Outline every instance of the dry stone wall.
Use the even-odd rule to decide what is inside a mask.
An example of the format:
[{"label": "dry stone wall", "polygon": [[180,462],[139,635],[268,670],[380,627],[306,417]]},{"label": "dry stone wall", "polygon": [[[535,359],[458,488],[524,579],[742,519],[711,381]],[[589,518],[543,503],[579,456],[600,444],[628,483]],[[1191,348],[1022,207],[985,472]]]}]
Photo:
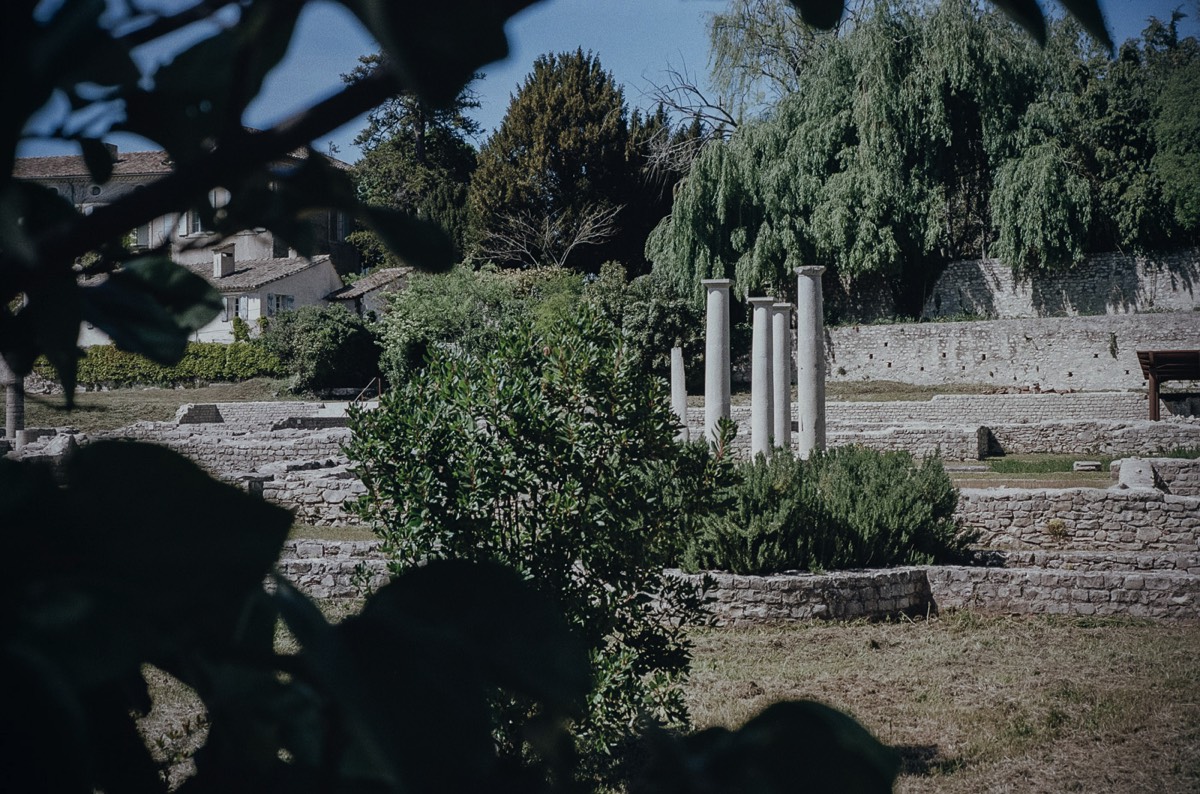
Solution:
[{"label": "dry stone wall", "polygon": [[1037,453],[1107,455],[1133,455],[1146,456],[1159,455],[1179,448],[1200,448],[1200,419],[1188,418],[1177,418],[1167,421],[1111,421],[1043,422],[1028,424],[989,425],[990,436],[989,445],[993,454],[1032,454]]},{"label": "dry stone wall", "polygon": [[360,597],[370,590],[380,587],[388,581],[386,560],[379,552],[380,543],[376,541],[336,541],[307,539],[287,541],[282,550],[278,568],[280,573],[305,593],[315,598],[345,598]]},{"label": "dry stone wall", "polygon": [[1137,349],[1200,349],[1200,311],[1116,316],[850,326],[828,329],[826,338],[827,376],[831,381],[887,380],[926,385],[960,383],[1007,387],[1037,387],[1044,390],[1145,390],[1145,383],[1136,356]]},{"label": "dry stone wall", "polygon": [[1069,489],[962,489],[956,516],[965,526],[978,532],[979,545],[996,548],[1036,548],[1062,550],[1143,552],[1152,551],[1193,553],[1200,550],[1200,497],[1176,496],[1153,489],[1117,489],[1073,488]]},{"label": "dry stone wall", "polygon": [[[1178,496],[1187,496],[1200,497],[1200,459],[1158,458],[1151,458],[1146,461],[1152,466],[1157,480],[1165,492]],[[1110,464],[1114,479],[1119,479],[1124,461],[1118,460]]]},{"label": "dry stone wall", "polygon": [[925,305],[923,314],[927,317],[970,315],[995,318],[1025,318],[1055,316],[1118,314],[1153,311],[1191,311],[1200,306],[1200,248],[1168,252],[1155,252],[1142,256],[1114,253],[1092,255],[1083,265],[1068,272],[1034,277],[1015,278],[1011,268],[994,259],[967,260],[951,263],[937,281]]},{"label": "dry stone wall", "polygon": [[298,522],[318,526],[353,526],[362,524],[361,520],[346,508],[367,489],[353,473],[344,458],[330,458],[320,461],[271,463],[243,477],[249,490],[258,492],[267,500],[290,509]]},{"label": "dry stone wall", "polygon": [[298,430],[284,430],[267,433],[252,432],[242,427],[224,424],[178,425],[167,423],[140,422],[128,427],[96,434],[97,437],[125,439],[152,442],[168,447],[191,459],[216,478],[228,479],[240,472],[250,471],[277,462],[313,460],[340,456],[341,445],[349,440],[350,431],[344,427],[316,431]]}]

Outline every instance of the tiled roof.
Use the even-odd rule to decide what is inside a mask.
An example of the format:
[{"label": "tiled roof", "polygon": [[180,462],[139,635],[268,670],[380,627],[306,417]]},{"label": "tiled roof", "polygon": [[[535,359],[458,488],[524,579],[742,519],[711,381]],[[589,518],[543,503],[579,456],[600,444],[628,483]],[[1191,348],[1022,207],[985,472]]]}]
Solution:
[{"label": "tiled roof", "polygon": [[[88,170],[82,157],[77,155],[19,158],[15,162],[13,177],[19,179],[90,178]],[[142,152],[120,152],[113,171],[114,177],[127,176],[160,176],[170,173],[172,169],[164,151],[144,151]]]},{"label": "tiled roof", "polygon": [[[91,178],[83,157],[79,155],[62,156],[19,158],[15,161],[13,176],[18,179],[31,180],[65,178]],[[113,171],[113,177],[157,177],[172,172],[172,163],[165,151],[151,151],[119,152]],[[335,170],[348,171],[353,167],[349,164],[327,155],[322,155]],[[286,159],[301,161],[308,157],[308,149],[299,148],[287,154]]]},{"label": "tiled roof", "polygon": [[283,278],[302,272],[330,259],[329,255],[319,255],[310,259],[301,257],[237,261],[233,272],[226,276],[219,278],[213,277],[212,264],[190,264],[185,266],[191,271],[205,278],[222,293],[251,291]]},{"label": "tiled roof", "polygon": [[408,276],[412,269],[408,267],[382,269],[361,278],[350,285],[336,291],[326,297],[330,300],[350,300],[360,298],[367,293],[386,286],[400,279]]}]

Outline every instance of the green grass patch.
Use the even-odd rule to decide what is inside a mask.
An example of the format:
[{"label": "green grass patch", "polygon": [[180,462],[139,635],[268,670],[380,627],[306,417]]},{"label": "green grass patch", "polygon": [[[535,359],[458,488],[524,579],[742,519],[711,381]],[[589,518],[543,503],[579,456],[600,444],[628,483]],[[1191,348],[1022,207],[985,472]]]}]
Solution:
[{"label": "green grass patch", "polygon": [[1071,473],[1075,462],[1081,460],[1100,461],[1102,471],[1107,472],[1109,465],[1114,458],[1110,456],[1097,456],[1025,455],[1023,456],[1010,456],[991,458],[986,461],[993,472],[1010,475],[1064,473]]}]

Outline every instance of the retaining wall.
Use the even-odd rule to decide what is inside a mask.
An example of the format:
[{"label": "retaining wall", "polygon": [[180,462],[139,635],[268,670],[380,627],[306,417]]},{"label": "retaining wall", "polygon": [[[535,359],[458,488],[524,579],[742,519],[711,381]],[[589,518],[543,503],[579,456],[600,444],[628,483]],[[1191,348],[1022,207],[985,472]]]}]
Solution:
[{"label": "retaining wall", "polygon": [[989,446],[993,454],[1030,454],[1035,453],[1154,456],[1180,448],[1200,448],[1200,419],[1176,418],[1162,421],[1112,421],[1042,422],[1027,424],[988,424],[991,435]]},{"label": "retaining wall", "polygon": [[1077,317],[963,322],[846,326],[826,330],[826,373],[830,381],[888,380],[925,385],[957,383],[1064,390],[1141,390],[1146,387],[1136,356],[1137,349],[1200,349],[1200,311],[1097,317]]},{"label": "retaining wall", "polygon": [[1195,552],[1200,550],[1200,497],[1176,496],[1152,489],[1118,489],[1073,488],[1069,489],[962,489],[955,516],[967,527],[979,532],[978,543],[984,547],[1062,549],[1092,551],[1162,552]]},{"label": "retaining wall", "polygon": [[267,465],[242,478],[247,484],[249,490],[259,492],[263,498],[290,509],[299,523],[320,526],[348,526],[361,525],[362,521],[345,507],[366,491],[365,485],[351,472],[344,458],[330,458],[322,461],[277,463]]},{"label": "retaining wall", "polygon": [[[1200,459],[1158,458],[1148,459],[1160,484],[1166,492],[1178,496],[1187,496],[1200,497]],[[1115,479],[1119,479],[1123,461],[1117,460],[1112,463],[1110,468]]]},{"label": "retaining wall", "polygon": [[1152,252],[1143,256],[1114,253],[1091,255],[1082,265],[1067,272],[1019,278],[1015,277],[1011,268],[993,258],[952,262],[936,282],[924,307],[925,317],[940,317],[967,314],[998,318],[1020,318],[1073,315],[1120,314],[1151,311],[1191,311],[1200,305],[1200,248],[1166,252]]},{"label": "retaining wall", "polygon": [[183,425],[164,423],[140,422],[122,429],[94,434],[98,438],[130,439],[160,444],[183,454],[215,477],[227,479],[237,473],[252,470],[276,462],[313,460],[340,456],[341,445],[349,440],[350,431],[344,427],[316,431],[300,430],[284,430],[268,433],[251,433],[247,429],[225,424]]},{"label": "retaining wall", "polygon": [[[940,611],[964,609],[1011,614],[1118,615],[1195,621],[1200,615],[1200,576],[1176,571],[1152,570],[1082,570],[944,566],[922,566],[866,571],[848,571],[825,574],[787,573],[768,576],[745,576],[723,573],[708,574],[713,583],[707,609],[717,625],[738,625],[808,619],[878,619],[936,614]],[[379,542],[346,542],[303,540],[286,543],[279,565],[280,572],[307,594],[319,599],[361,596],[363,582],[377,588],[387,581],[386,564],[378,552]]]}]

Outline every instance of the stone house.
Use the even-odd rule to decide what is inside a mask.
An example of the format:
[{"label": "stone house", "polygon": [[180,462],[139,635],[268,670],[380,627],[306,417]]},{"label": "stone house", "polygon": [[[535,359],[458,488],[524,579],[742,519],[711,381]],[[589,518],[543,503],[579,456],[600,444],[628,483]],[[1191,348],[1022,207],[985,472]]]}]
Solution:
[{"label": "stone house", "polygon": [[[207,228],[199,212],[168,213],[130,231],[128,245],[135,250],[148,250],[167,245],[172,259],[209,280],[223,294],[225,311],[195,335],[197,341],[232,341],[233,317],[242,317],[256,330],[258,319],[288,309],[324,304],[328,295],[344,287],[339,274],[358,271],[358,254],[344,239],[351,229],[351,218],[336,210],[313,215],[315,254],[305,258],[266,228],[249,229],[221,239]],[[21,158],[15,162],[14,177],[48,187],[86,214],[170,173],[173,165],[164,151],[120,152],[115,145],[107,144],[114,163],[112,177],[104,184],[94,183],[81,155]],[[86,326],[81,331],[81,346],[108,342],[101,332]],[[219,187],[209,193],[211,206],[220,207],[230,199],[228,193]],[[308,155],[298,150],[285,158],[293,163]],[[348,170],[348,164],[329,158],[335,167]]]},{"label": "stone house", "polygon": [[351,311],[362,317],[367,317],[372,314],[379,317],[388,309],[387,294],[405,289],[412,271],[411,267],[382,268],[327,296],[329,301],[342,303]]}]

